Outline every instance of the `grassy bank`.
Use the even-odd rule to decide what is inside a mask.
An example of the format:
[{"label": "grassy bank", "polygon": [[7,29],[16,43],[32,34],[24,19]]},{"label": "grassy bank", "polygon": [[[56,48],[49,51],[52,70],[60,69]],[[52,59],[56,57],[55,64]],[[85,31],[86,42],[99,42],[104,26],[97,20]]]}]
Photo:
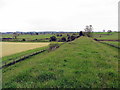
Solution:
[{"label": "grassy bank", "polygon": [[76,41],[66,43],[59,48],[54,51],[48,52],[47,51],[38,55],[32,57],[22,62],[16,64],[7,68],[3,69],[3,87],[6,88],[53,88],[51,87],[57,88],[61,87],[63,88],[67,87],[68,88],[111,88],[118,87],[118,49],[97,42],[92,40],[92,39],[84,37],[79,38],[75,40]]}]

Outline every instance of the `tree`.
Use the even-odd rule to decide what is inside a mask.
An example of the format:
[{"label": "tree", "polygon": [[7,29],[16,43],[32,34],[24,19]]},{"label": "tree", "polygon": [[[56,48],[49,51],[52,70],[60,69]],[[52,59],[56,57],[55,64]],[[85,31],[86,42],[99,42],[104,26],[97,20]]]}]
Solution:
[{"label": "tree", "polygon": [[59,34],[57,34],[57,37],[59,37]]},{"label": "tree", "polygon": [[75,40],[76,37],[75,36],[71,36],[71,41]]},{"label": "tree", "polygon": [[67,34],[68,37],[71,35]]},{"label": "tree", "polygon": [[66,40],[65,36],[64,38],[63,36],[61,39],[62,42],[65,42]]},{"label": "tree", "polygon": [[92,32],[93,28],[92,25],[89,25],[88,27],[88,24],[84,30],[85,30],[85,35],[89,37],[92,37]]},{"label": "tree", "polygon": [[22,41],[26,41],[26,39],[22,39]]},{"label": "tree", "polygon": [[109,30],[106,32],[110,33],[113,31]]},{"label": "tree", "polygon": [[71,37],[69,36],[68,35],[67,42],[71,41]]},{"label": "tree", "polygon": [[54,36],[52,36],[51,38],[50,36],[50,41],[56,41],[58,39]]},{"label": "tree", "polygon": [[38,35],[40,34],[36,32],[36,35]]},{"label": "tree", "polygon": [[61,37],[62,37],[62,34],[58,35]]},{"label": "tree", "polygon": [[13,38],[16,39],[17,39],[18,34],[15,32],[13,34]]},{"label": "tree", "polygon": [[83,36],[83,32],[81,30],[79,33],[79,36]]}]

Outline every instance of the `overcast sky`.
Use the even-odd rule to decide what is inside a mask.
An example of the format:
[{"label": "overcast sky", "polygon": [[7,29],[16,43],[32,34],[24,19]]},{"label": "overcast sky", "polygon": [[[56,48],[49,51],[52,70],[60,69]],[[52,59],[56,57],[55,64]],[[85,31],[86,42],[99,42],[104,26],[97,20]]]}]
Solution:
[{"label": "overcast sky", "polygon": [[88,25],[93,25],[94,31],[103,31],[104,28],[107,32],[107,30],[111,30],[116,31],[118,30],[118,1],[120,0],[0,0],[0,31],[4,32],[11,31],[77,31],[84,30],[85,26]]}]

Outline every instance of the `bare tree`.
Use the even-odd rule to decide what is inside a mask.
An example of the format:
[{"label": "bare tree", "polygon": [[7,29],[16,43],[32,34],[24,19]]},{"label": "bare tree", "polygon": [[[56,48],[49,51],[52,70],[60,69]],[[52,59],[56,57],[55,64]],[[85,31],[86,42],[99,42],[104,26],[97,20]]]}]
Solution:
[{"label": "bare tree", "polygon": [[18,34],[15,32],[13,34],[13,38],[16,39],[17,39]]},{"label": "bare tree", "polygon": [[89,37],[92,37],[92,32],[93,28],[92,25],[89,25],[88,27],[88,24],[84,30],[85,30],[85,35]]}]

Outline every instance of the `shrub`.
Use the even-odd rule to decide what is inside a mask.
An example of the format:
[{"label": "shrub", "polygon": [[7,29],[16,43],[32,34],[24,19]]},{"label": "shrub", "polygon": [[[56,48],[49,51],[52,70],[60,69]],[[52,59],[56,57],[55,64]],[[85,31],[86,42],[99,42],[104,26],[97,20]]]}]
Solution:
[{"label": "shrub", "polygon": [[49,50],[53,50],[57,48],[59,48],[60,45],[57,43],[51,43],[49,46]]},{"label": "shrub", "polygon": [[68,37],[71,35],[67,34]]},{"label": "shrub", "polygon": [[59,34],[55,35],[58,37],[59,37]]},{"label": "shrub", "polygon": [[71,37],[69,36],[68,35],[67,42],[71,41]]},{"label": "shrub", "polygon": [[76,37],[75,36],[71,36],[71,41],[75,40]]},{"label": "shrub", "polygon": [[58,35],[61,37],[62,37],[62,34]]},{"label": "shrub", "polygon": [[65,36],[64,38],[63,36],[61,39],[61,42],[65,42],[66,40]]},{"label": "shrub", "polygon": [[79,33],[79,36],[83,36],[83,32],[81,30]]},{"label": "shrub", "polygon": [[26,39],[22,39],[22,41],[26,41]]},{"label": "shrub", "polygon": [[56,41],[58,39],[54,36],[52,36],[51,38],[50,36],[50,41]]}]

